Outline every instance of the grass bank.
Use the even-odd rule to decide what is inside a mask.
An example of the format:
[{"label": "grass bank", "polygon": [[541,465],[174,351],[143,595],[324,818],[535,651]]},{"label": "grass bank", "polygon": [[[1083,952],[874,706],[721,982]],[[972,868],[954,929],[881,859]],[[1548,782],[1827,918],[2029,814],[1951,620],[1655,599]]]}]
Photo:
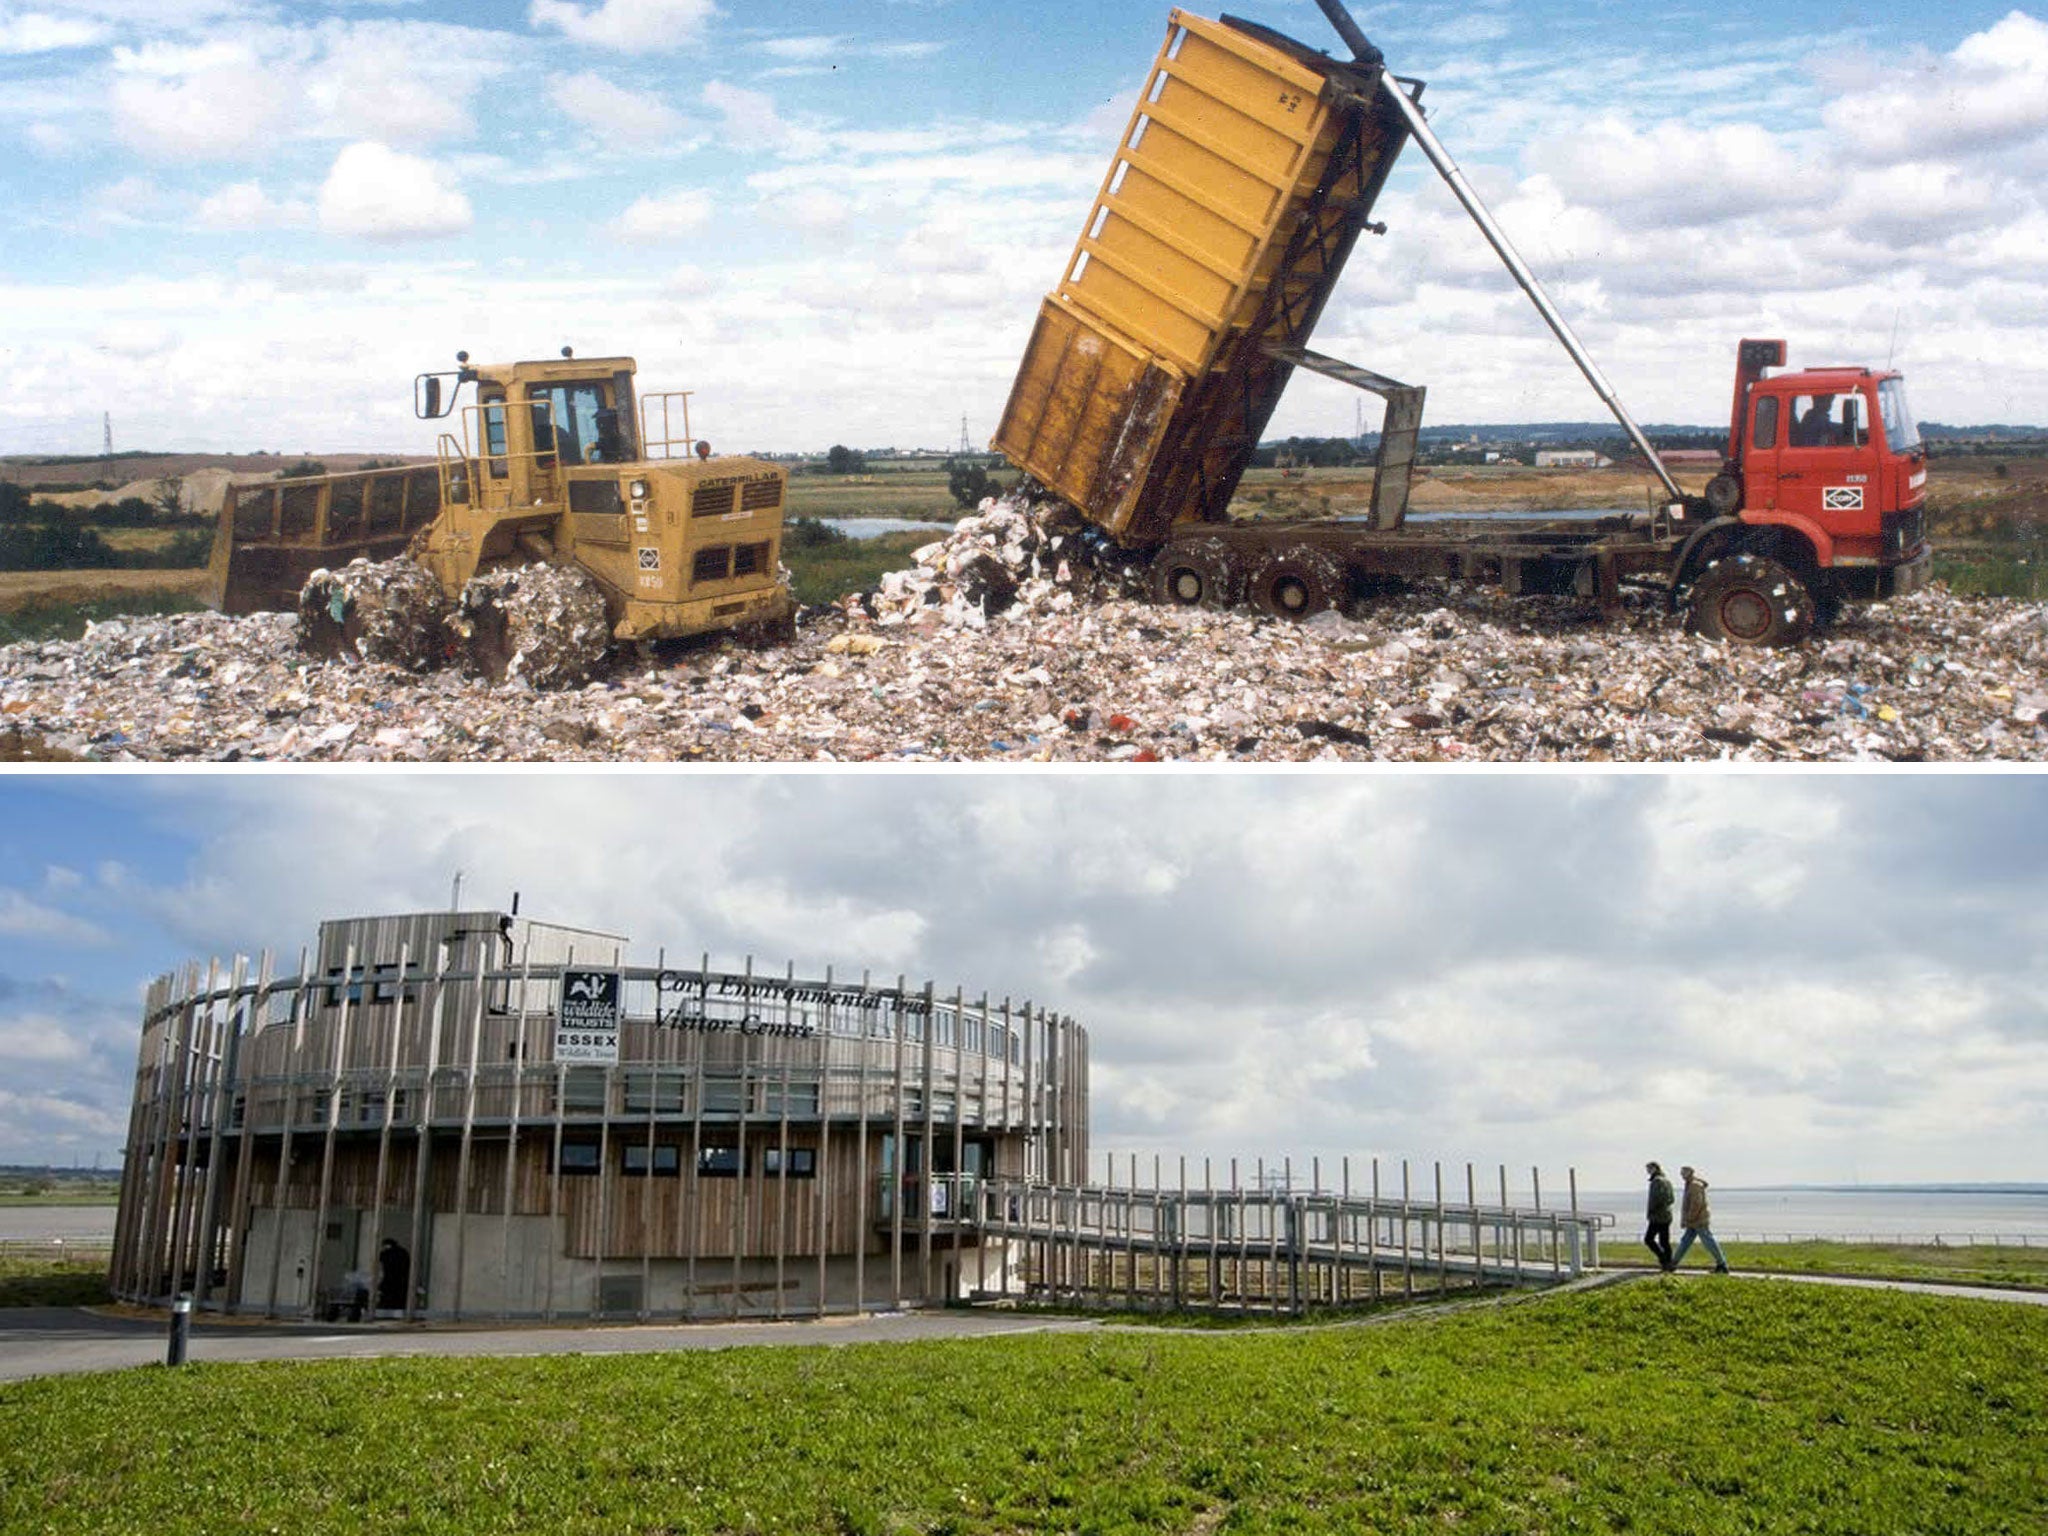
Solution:
[{"label": "grass bank", "polygon": [[832,602],[846,593],[871,589],[885,572],[911,566],[911,551],[945,536],[947,528],[936,525],[928,531],[911,530],[861,539],[839,534],[828,528],[811,535],[808,542],[792,537],[783,545],[783,557],[791,572],[793,591],[800,602],[816,605]]},{"label": "grass bank", "polygon": [[2048,1421],[2048,1311],[2005,1304],[1752,1283],[1648,1283],[1378,1327],[1272,1334],[1111,1333],[833,1349],[795,1348],[631,1357],[359,1362],[132,1371],[0,1387],[0,1528],[50,1532],[318,1530],[851,1533],[1373,1532],[2036,1533],[2048,1486],[2039,1449]]},{"label": "grass bank", "polygon": [[0,1260],[0,1308],[86,1306],[103,1304],[113,1300],[106,1281],[106,1266],[101,1263],[78,1265]]},{"label": "grass bank", "polygon": [[[1826,1275],[2000,1286],[2023,1289],[2048,1289],[2048,1245],[1931,1245],[1814,1240],[1774,1243],[1723,1243],[1732,1267],[1752,1272]],[[1620,1238],[1603,1237],[1601,1251],[1604,1268],[1649,1268],[1648,1252]],[[1687,1268],[1702,1267],[1711,1262],[1697,1245],[1687,1259]]]},{"label": "grass bank", "polygon": [[32,641],[67,640],[80,638],[89,622],[101,622],[114,618],[192,612],[206,606],[196,594],[181,590],[139,589],[116,595],[99,596],[81,600],[66,596],[24,596],[9,606],[0,592],[0,645]]}]

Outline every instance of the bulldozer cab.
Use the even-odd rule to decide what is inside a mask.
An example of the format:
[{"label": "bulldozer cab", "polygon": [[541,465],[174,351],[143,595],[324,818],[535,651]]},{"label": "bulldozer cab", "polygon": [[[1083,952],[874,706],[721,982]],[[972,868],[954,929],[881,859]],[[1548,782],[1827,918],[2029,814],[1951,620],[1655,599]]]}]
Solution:
[{"label": "bulldozer cab", "polygon": [[[580,467],[632,463],[642,456],[633,403],[634,362],[630,357],[521,363],[464,371],[477,385],[474,401],[460,407],[456,431],[443,431],[436,449],[444,505],[501,513],[560,508],[566,498],[564,472]],[[427,407],[440,404],[439,376],[422,375],[420,399]]]}]

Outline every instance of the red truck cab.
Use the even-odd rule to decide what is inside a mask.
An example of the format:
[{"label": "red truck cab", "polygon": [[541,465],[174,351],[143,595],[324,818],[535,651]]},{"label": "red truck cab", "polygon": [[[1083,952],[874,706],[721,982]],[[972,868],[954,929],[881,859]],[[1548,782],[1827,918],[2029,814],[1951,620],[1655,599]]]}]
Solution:
[{"label": "red truck cab", "polygon": [[1823,367],[1767,376],[1767,369],[1783,365],[1785,342],[1744,340],[1740,348],[1726,467],[1708,491],[1709,505],[1753,528],[1778,530],[1778,557],[1816,577],[1839,597],[1879,598],[1910,590],[1925,583],[1932,556],[1925,537],[1926,454],[1899,373],[1862,367]]}]

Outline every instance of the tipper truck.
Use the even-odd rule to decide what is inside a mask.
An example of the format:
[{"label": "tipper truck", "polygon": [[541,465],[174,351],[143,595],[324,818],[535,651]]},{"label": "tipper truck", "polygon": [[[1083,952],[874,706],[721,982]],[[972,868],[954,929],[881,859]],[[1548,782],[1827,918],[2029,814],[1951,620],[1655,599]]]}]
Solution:
[{"label": "tipper truck", "polygon": [[[779,465],[752,457],[716,456],[690,433],[686,391],[636,397],[632,357],[577,358],[565,347],[560,358],[484,367],[459,352],[455,371],[422,373],[415,381],[415,414],[426,420],[456,416],[455,429],[440,432],[435,464],[231,486],[223,505],[211,572],[217,604],[229,614],[297,607],[307,578],[318,568],[410,554],[453,600],[479,574],[538,562],[576,569],[601,598],[611,641],[638,641],[757,626],[769,631],[785,625],[794,608],[779,562],[788,473]],[[475,385],[471,402],[459,404],[464,385]]]},{"label": "tipper truck", "polygon": [[[1241,602],[1294,619],[1346,602],[1380,578],[1439,577],[1494,583],[1511,593],[1580,593],[1613,608],[1622,583],[1653,586],[1702,633],[1745,645],[1795,642],[1849,601],[1905,593],[1927,580],[1931,557],[1924,535],[1925,455],[1897,373],[1857,367],[1769,375],[1786,361],[1783,341],[1741,342],[1725,463],[1701,496],[1686,495],[1423,119],[1421,82],[1395,77],[1339,0],[1317,0],[1353,54],[1337,60],[1253,22],[1172,11],[1165,40],[1060,281],[1043,303],[992,446],[1079,512],[1124,566],[1142,568],[1160,602],[1225,606]],[[1662,493],[1643,513],[1569,518],[1505,514],[1436,525],[1406,520],[1425,390],[1312,351],[1307,342],[1361,233],[1385,233],[1371,213],[1399,152],[1412,138],[1440,172],[1657,477]],[[1294,369],[1307,368],[1379,395],[1385,403],[1370,504],[1364,516],[1288,522],[1232,521],[1227,508]]]}]

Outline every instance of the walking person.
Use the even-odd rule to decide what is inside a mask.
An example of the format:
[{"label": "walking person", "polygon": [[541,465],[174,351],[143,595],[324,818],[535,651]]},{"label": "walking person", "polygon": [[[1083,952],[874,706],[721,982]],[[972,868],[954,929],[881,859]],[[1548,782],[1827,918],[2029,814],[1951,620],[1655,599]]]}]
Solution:
[{"label": "walking person", "polygon": [[1683,1233],[1670,1267],[1674,1270],[1679,1267],[1696,1239],[1702,1242],[1715,1262],[1714,1273],[1728,1274],[1726,1260],[1710,1229],[1710,1212],[1707,1193],[1708,1183],[1690,1166],[1683,1166],[1680,1171],[1684,1184],[1681,1218]]},{"label": "walking person", "polygon": [[1649,1181],[1644,1242],[1657,1259],[1661,1270],[1668,1271],[1675,1267],[1670,1237],[1674,1200],[1674,1186],[1654,1159],[1646,1164]]}]

